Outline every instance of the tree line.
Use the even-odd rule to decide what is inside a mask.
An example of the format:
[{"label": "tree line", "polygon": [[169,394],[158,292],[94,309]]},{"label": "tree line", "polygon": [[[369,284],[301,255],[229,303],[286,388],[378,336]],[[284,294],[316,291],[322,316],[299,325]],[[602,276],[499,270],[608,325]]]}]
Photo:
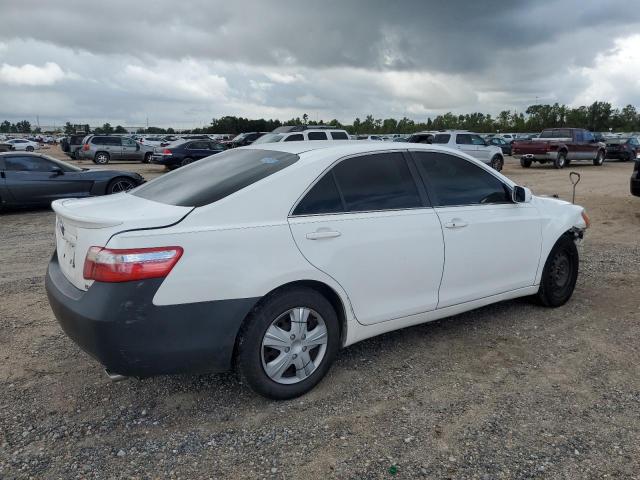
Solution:
[{"label": "tree line", "polygon": [[[479,112],[463,114],[446,113],[419,123],[406,117],[398,120],[394,118],[377,119],[372,115],[368,115],[363,119],[357,118],[350,124],[343,124],[335,118],[327,122],[310,120],[307,114],[284,121],[276,119],[254,119],[232,116],[225,116],[213,119],[209,125],[201,128],[190,129],[189,133],[222,133],[235,134],[254,131],[269,132],[283,125],[326,125],[345,129],[352,134],[375,134],[412,133],[423,130],[460,129],[475,131],[481,133],[510,132],[538,132],[545,128],[562,127],[584,128],[593,131],[614,131],[633,132],[640,131],[640,115],[633,104],[620,108],[615,108],[608,102],[597,101],[587,106],[571,107],[557,103],[530,106],[523,112],[505,110],[494,116]],[[103,134],[118,133],[124,134],[129,131],[121,125],[112,126],[108,123],[92,129],[88,124],[73,124],[67,121],[63,128],[64,134],[73,134],[78,132]],[[24,120],[14,124],[5,120],[0,125],[0,133],[39,133],[37,128],[32,130],[30,122]],[[136,133],[157,134],[185,133],[173,128],[152,127],[138,129]]]}]

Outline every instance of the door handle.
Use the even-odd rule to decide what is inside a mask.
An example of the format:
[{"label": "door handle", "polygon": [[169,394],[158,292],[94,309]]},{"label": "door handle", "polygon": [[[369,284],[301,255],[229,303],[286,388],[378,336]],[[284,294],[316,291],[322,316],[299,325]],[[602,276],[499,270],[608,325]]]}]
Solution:
[{"label": "door handle", "polygon": [[341,236],[341,233],[337,231],[325,230],[316,230],[318,231],[307,233],[306,238],[310,240],[316,240],[334,238]]},{"label": "door handle", "polygon": [[457,229],[467,227],[468,223],[463,221],[463,220],[456,218],[451,220],[451,221],[444,224],[445,227],[451,229]]}]

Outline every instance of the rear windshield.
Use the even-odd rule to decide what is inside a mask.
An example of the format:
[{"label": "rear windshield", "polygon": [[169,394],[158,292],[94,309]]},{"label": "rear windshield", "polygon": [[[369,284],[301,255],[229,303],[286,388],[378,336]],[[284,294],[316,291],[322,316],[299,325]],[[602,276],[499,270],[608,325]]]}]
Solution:
[{"label": "rear windshield", "polygon": [[283,134],[279,134],[272,133],[264,135],[263,136],[259,138],[254,142],[255,144],[268,143],[273,143],[281,141],[284,136]]},{"label": "rear windshield", "polygon": [[566,129],[555,129],[553,130],[545,130],[541,133],[539,138],[543,139],[546,138],[572,138],[571,131]]},{"label": "rear windshield", "polygon": [[219,200],[293,164],[300,158],[296,155],[290,153],[265,150],[245,149],[235,150],[226,151],[198,161],[181,168],[169,174],[164,175],[131,191],[133,195],[153,201],[177,206],[198,207],[210,204]]}]

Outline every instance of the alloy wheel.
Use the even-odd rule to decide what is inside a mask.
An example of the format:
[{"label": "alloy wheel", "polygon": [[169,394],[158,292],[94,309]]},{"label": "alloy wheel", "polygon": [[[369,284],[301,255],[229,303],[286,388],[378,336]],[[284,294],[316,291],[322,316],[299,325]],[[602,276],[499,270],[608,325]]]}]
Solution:
[{"label": "alloy wheel", "polygon": [[261,346],[261,358],[263,368],[268,377],[276,383],[285,384],[294,384],[302,381],[309,377],[321,364],[326,354],[328,337],[327,327],[323,318],[315,311],[306,307],[296,307],[285,312],[276,318],[267,329],[264,335]]},{"label": "alloy wheel", "polygon": [[117,181],[112,185],[111,189],[111,193],[116,193],[125,192],[135,187],[134,183],[129,180],[123,179]]}]

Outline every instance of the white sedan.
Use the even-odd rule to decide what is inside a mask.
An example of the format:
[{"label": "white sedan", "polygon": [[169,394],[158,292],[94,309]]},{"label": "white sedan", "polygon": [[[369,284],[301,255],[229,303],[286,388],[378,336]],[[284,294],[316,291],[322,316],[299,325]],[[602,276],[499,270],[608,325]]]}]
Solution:
[{"label": "white sedan", "polygon": [[15,151],[27,151],[32,152],[32,151],[40,149],[40,145],[39,143],[24,139],[11,139],[4,142],[5,143],[13,145]]},{"label": "white sedan", "polygon": [[92,199],[55,201],[57,249],[47,271],[46,286],[51,306],[64,332],[117,376],[145,376],[191,371],[224,371],[236,364],[249,385],[260,394],[277,399],[291,398],[309,391],[324,377],[340,348],[382,333],[446,317],[500,301],[531,295],[548,308],[561,306],[571,298],[577,279],[579,258],[577,246],[590,222],[583,208],[558,199],[539,197],[463,152],[433,145],[356,142],[291,143],[262,144],[226,151],[160,177],[126,193]]}]

